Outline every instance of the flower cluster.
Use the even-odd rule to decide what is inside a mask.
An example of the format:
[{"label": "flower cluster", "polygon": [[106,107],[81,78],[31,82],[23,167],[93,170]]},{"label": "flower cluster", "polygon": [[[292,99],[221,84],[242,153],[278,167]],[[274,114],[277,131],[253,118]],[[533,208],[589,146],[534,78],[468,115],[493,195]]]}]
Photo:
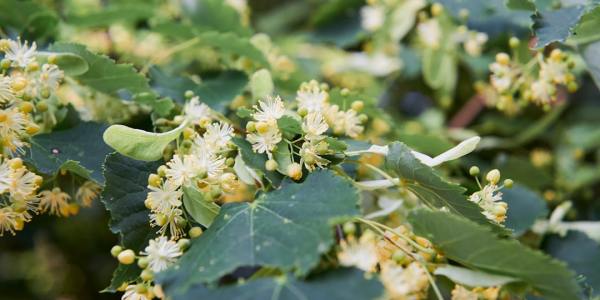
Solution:
[{"label": "flower cluster", "polygon": [[25,222],[31,221],[32,213],[36,213],[39,208],[44,209],[44,207],[37,196],[37,191],[42,183],[42,178],[29,170],[23,165],[23,161],[19,158],[5,159],[0,156],[0,237],[5,232],[9,232],[13,234],[17,231],[22,230]]},{"label": "flower cluster", "polygon": [[[296,111],[286,109],[284,103],[280,97],[267,97],[254,106],[253,119],[247,125],[248,134],[246,138],[252,145],[254,152],[259,153],[266,153],[269,159],[265,166],[268,171],[278,170],[296,180],[302,178],[302,165],[309,171],[313,171],[318,168],[324,168],[330,162],[322,156],[336,154],[329,143],[331,141],[326,134],[329,130],[336,135],[343,135],[353,138],[358,138],[364,129],[363,123],[367,120],[366,116],[358,113],[365,105],[360,101],[353,102],[350,108],[342,111],[338,105],[329,103],[329,95],[326,87],[313,80],[301,84],[296,97]],[[283,137],[282,127],[287,124],[300,124],[300,131],[289,137]],[[277,148],[290,155],[274,157],[273,153]],[[299,162],[295,158],[295,154],[300,157]]]},{"label": "flower cluster", "polygon": [[480,32],[470,30],[464,25],[457,26],[448,20],[448,16],[444,14],[443,6],[438,3],[431,5],[431,18],[423,11],[419,16],[420,21],[417,26],[417,33],[419,41],[424,47],[434,49],[440,49],[442,46],[443,39],[448,39],[453,45],[461,45],[466,53],[471,56],[476,57],[480,56],[483,48],[488,39],[487,34]]},{"label": "flower cluster", "polygon": [[137,261],[137,265],[142,269],[138,282],[134,284],[125,284],[118,289],[125,292],[122,297],[123,300],[148,300],[157,297],[164,300],[164,295],[160,285],[154,285],[152,280],[155,274],[166,269],[173,264],[188,246],[190,241],[187,239],[181,239],[177,242],[164,236],[160,236],[150,240],[147,247],[137,255],[130,249],[124,249],[120,246],[114,246],[111,250],[111,254],[118,259],[119,262],[126,265],[131,265]]},{"label": "flower cluster", "polygon": [[229,124],[217,121],[213,122],[213,112],[205,104],[200,102],[198,97],[192,97],[185,107],[183,118],[176,118],[174,122],[182,124],[178,125],[183,128],[183,138],[182,145],[175,152],[165,165],[158,168],[157,173],[149,176],[148,182],[150,191],[145,202],[146,207],[151,210],[150,217],[152,226],[158,226],[160,235],[168,233],[172,238],[177,239],[183,235],[187,222],[183,212],[182,199],[185,189],[194,189],[204,194],[206,198],[215,201],[219,200],[223,192],[230,193],[234,191],[238,185],[237,178],[232,168],[233,160],[231,156],[233,148],[230,142],[233,136],[233,129]]},{"label": "flower cluster", "polygon": [[[505,220],[508,207],[507,203],[502,201],[502,194],[500,190],[505,187],[509,188],[512,187],[512,180],[508,179],[505,180],[503,185],[498,186],[499,181],[501,176],[499,170],[493,169],[487,173],[486,178],[487,184],[481,188],[478,178],[477,180],[480,190],[472,194],[468,199],[468,200],[477,204],[483,209],[483,214],[490,220],[499,224],[502,224]],[[471,175],[477,176],[480,170],[476,167],[472,167],[470,171]]]},{"label": "flower cluster", "polygon": [[[570,92],[576,91],[578,87],[573,73],[574,63],[572,57],[559,49],[555,49],[546,57],[540,53],[536,54],[530,61],[524,64],[504,53],[496,54],[496,61],[489,66],[491,72],[489,85],[479,84],[476,88],[480,94],[484,95],[486,102],[509,114],[514,114],[520,110],[520,106],[524,106],[528,103],[533,103],[547,108],[559,100],[559,87],[563,86]],[[511,45],[518,45],[519,40],[513,39]]]},{"label": "flower cluster", "polygon": [[[355,224],[348,223],[343,227],[347,235],[346,239],[341,241],[340,249],[337,255],[339,263],[344,266],[353,266],[368,272],[375,272],[379,271],[381,280],[386,290],[388,299],[426,299],[429,282],[426,268],[428,263],[438,262],[445,260],[441,255],[436,253],[429,241],[412,233],[406,226],[401,226],[395,229],[386,229],[381,237],[369,230],[365,230],[359,238],[355,237]],[[374,222],[368,222],[369,226],[382,226]]]},{"label": "flower cluster", "polygon": [[42,113],[48,110],[50,97],[55,93],[64,76],[62,71],[56,66],[56,56],[51,55],[46,58],[47,62],[40,65],[39,61],[43,60],[37,51],[35,43],[30,44],[18,40],[0,39],[0,51],[4,56],[0,63],[0,116],[1,154],[8,156],[13,156],[18,153],[22,153],[23,147],[27,145],[25,141],[29,136],[38,132],[41,128],[34,121],[34,113]]}]

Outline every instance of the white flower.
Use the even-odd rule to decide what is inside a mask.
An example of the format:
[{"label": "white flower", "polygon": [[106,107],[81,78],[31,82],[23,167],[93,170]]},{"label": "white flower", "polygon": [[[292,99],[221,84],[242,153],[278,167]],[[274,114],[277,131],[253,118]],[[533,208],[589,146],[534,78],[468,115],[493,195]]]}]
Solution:
[{"label": "white flower", "polygon": [[121,300],[151,300],[147,293],[138,293],[137,289],[137,285],[128,285],[123,295],[122,296]]},{"label": "white flower", "polygon": [[11,103],[16,99],[13,91],[11,87],[11,78],[9,77],[4,76],[0,76],[0,103]]},{"label": "white flower", "polygon": [[282,140],[282,136],[277,127],[270,127],[269,130],[263,133],[255,133],[247,135],[247,139],[252,145],[253,151],[257,153],[266,153],[270,156],[272,151],[278,143]]},{"label": "white flower", "polygon": [[173,263],[177,260],[178,257],[182,255],[181,250],[175,241],[169,240],[164,235],[155,239],[149,241],[149,245],[146,247],[144,252],[140,252],[144,255],[147,255],[148,263],[149,268],[154,272],[157,273],[166,269]]},{"label": "white flower", "polygon": [[17,213],[10,207],[4,207],[0,208],[0,237],[3,236],[4,232],[9,232],[14,235],[17,222],[18,219],[21,214]]},{"label": "white flower", "polygon": [[197,171],[198,169],[195,163],[196,161],[191,155],[187,155],[181,156],[176,154],[167,164],[166,177],[171,181],[177,186],[180,186],[187,182],[197,175]]},{"label": "white flower", "polygon": [[487,42],[488,38],[487,34],[478,32],[468,32],[466,39],[463,44],[464,49],[469,55],[474,56],[479,56],[482,51],[483,45]]},{"label": "white flower", "polygon": [[180,199],[183,193],[179,190],[178,191],[179,186],[167,179],[160,187],[149,186],[147,187],[151,190],[148,194],[148,198],[154,211],[160,212],[164,212],[169,210],[173,207],[179,207],[182,203]]},{"label": "white flower", "polygon": [[9,47],[5,53],[5,59],[12,61],[12,66],[17,67],[25,68],[31,63],[35,61],[36,49],[36,44],[37,43],[33,42],[30,48],[25,41],[22,45],[20,41],[9,40]]},{"label": "white flower", "polygon": [[18,110],[17,108],[12,109],[0,110],[0,135],[10,134],[11,132],[19,135],[23,134],[26,127],[30,122],[26,115]]},{"label": "white flower", "polygon": [[162,213],[150,213],[150,222],[151,226],[159,226],[160,228],[157,233],[164,235],[169,230],[170,235],[173,239],[177,239],[183,235],[183,230],[178,224],[178,220],[182,219],[181,215],[183,214],[182,209],[178,208],[172,208],[170,211]]},{"label": "white flower", "polygon": [[39,78],[42,88],[47,88],[51,90],[51,91],[55,91],[64,77],[64,73],[56,65],[50,64],[44,64],[40,72]]},{"label": "white flower", "polygon": [[500,93],[506,91],[510,88],[514,78],[513,73],[514,73],[511,69],[510,65],[495,62],[490,65],[490,71],[492,72],[490,80],[493,87]]},{"label": "white flower", "polygon": [[14,170],[10,176],[11,180],[10,185],[8,189],[10,193],[11,197],[17,200],[23,200],[28,198],[35,193],[38,187],[38,181],[39,176],[32,172],[28,171],[25,167],[21,167],[21,168]]},{"label": "white flower", "polygon": [[427,275],[425,271],[417,262],[412,262],[405,268],[394,263],[389,262],[382,264],[380,278],[387,292],[388,292],[392,299],[420,299],[417,294],[425,292],[429,283]]},{"label": "white flower", "polygon": [[342,250],[337,255],[340,265],[350,267],[356,267],[366,272],[374,272],[378,263],[377,248],[373,238],[362,238],[369,235],[364,234],[358,242],[354,241],[344,242],[343,240],[340,245]]},{"label": "white flower", "polygon": [[361,8],[360,12],[361,16],[361,26],[366,30],[372,32],[377,30],[383,26],[385,19],[385,9],[383,6],[375,5],[369,5]]},{"label": "white flower", "polygon": [[558,61],[553,59],[548,59],[544,62],[540,63],[540,68],[539,75],[540,79],[543,79],[547,81],[553,82],[557,84],[567,84],[567,76],[569,73],[568,67],[566,63],[562,61]]},{"label": "white flower", "polygon": [[225,158],[219,156],[206,151],[198,153],[197,152],[195,156],[197,169],[200,174],[205,172],[209,180],[214,180],[218,178],[223,172],[226,166],[225,163]]},{"label": "white flower", "polygon": [[354,138],[358,137],[358,135],[362,133],[364,129],[358,116],[356,112],[352,108],[343,114],[343,118],[337,122],[343,122],[343,127],[345,135]]},{"label": "white flower", "polygon": [[309,112],[313,112],[322,111],[326,107],[328,98],[328,93],[320,89],[317,82],[312,82],[308,84],[303,86],[297,91],[297,95],[296,99],[298,102],[298,109],[305,109]]},{"label": "white flower", "polygon": [[199,96],[194,96],[196,97],[191,98],[189,102],[185,104],[184,109],[185,114],[187,119],[191,122],[197,124],[200,120],[205,119],[209,119],[211,116],[211,109],[205,104],[200,102]]},{"label": "white flower", "polygon": [[284,104],[280,97],[278,96],[274,98],[270,96],[266,96],[264,101],[259,100],[258,106],[255,105],[254,107],[256,111],[253,115],[255,120],[260,121],[272,123],[283,116],[285,112]]},{"label": "white flower", "polygon": [[324,168],[329,162],[329,160],[322,158],[317,150],[317,144],[308,141],[303,143],[302,147],[299,153],[305,166],[309,171],[313,171],[317,168]]},{"label": "white flower", "polygon": [[373,54],[369,54],[362,52],[352,53],[347,56],[347,59],[339,61],[337,64],[334,64],[335,69],[338,71],[355,70],[368,73],[377,76],[385,76],[400,69],[402,65],[401,61],[396,57],[390,56],[382,52],[377,52]]},{"label": "white flower", "polygon": [[497,223],[501,223],[505,220],[506,216],[507,204],[504,202],[502,202],[502,193],[498,191],[501,188],[494,184],[489,184],[484,186],[482,190],[474,193],[468,198],[468,200],[477,204],[483,209],[483,213],[488,219],[493,221]]},{"label": "white flower", "polygon": [[441,27],[439,23],[436,19],[430,19],[426,21],[418,24],[417,29],[418,35],[421,41],[428,47],[436,49],[440,47],[440,41],[442,36]]},{"label": "white flower", "polygon": [[556,91],[556,89],[552,83],[542,78],[535,81],[531,84],[530,88],[532,97],[535,102],[543,104],[547,104],[553,101]]},{"label": "white flower", "polygon": [[0,164],[0,194],[1,194],[7,191],[11,185],[12,179],[11,181],[12,170],[6,160]]},{"label": "white flower", "polygon": [[306,139],[311,140],[316,140],[320,138],[323,133],[327,131],[328,126],[320,112],[312,112],[305,116],[304,120],[302,124],[302,129],[305,133]]},{"label": "white flower", "polygon": [[204,141],[209,145],[217,149],[221,149],[225,148],[232,137],[233,132],[233,128],[229,124],[225,123],[213,123],[207,126],[205,134],[203,135]]}]

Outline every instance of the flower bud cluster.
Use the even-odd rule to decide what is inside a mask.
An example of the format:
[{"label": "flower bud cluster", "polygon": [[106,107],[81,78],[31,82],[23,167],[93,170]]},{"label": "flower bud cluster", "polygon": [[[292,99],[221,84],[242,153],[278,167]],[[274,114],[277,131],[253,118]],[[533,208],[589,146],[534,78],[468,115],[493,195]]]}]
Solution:
[{"label": "flower bud cluster", "polygon": [[[487,173],[485,177],[487,184],[482,187],[480,185],[480,190],[472,194],[468,199],[468,200],[477,204],[483,209],[483,214],[490,220],[499,224],[502,224],[505,220],[508,207],[507,203],[502,201],[502,194],[500,191],[503,187],[511,188],[514,182],[510,179],[505,179],[503,185],[498,185],[501,177],[500,170],[494,169]],[[472,167],[470,171],[471,175],[476,176],[480,173],[478,167]]]},{"label": "flower bud cluster", "polygon": [[528,62],[524,64],[504,53],[497,54],[495,62],[490,65],[490,85],[481,84],[475,87],[480,94],[484,94],[487,103],[509,114],[517,113],[521,107],[531,103],[548,108],[559,99],[559,87],[565,87],[568,92],[575,92],[578,88],[573,71],[574,66],[573,57],[559,49],[553,49],[547,57],[540,53],[536,55]]}]

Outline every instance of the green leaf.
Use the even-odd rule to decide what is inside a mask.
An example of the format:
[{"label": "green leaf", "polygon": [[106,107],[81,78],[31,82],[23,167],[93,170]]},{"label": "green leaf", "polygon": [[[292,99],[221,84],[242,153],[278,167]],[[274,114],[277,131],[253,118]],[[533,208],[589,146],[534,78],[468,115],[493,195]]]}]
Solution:
[{"label": "green leaf", "polygon": [[[148,192],[147,183],[149,174],[155,172],[160,163],[148,163],[134,160],[118,154],[114,153],[108,156],[104,165],[105,188],[102,193],[101,198],[111,217],[109,225],[112,232],[120,235],[121,244],[126,248],[131,249],[137,252],[144,249],[149,239],[155,236],[155,231],[150,226],[149,211],[144,204]],[[105,291],[115,291],[122,283],[135,279],[140,273],[139,268],[135,265],[119,265],[113,276],[110,286]]]},{"label": "green leaf", "polygon": [[457,54],[456,43],[453,38],[452,32],[455,30],[455,26],[448,15],[441,15],[438,19],[443,32],[439,48],[435,49],[431,47],[427,47],[423,50],[422,67],[423,76],[426,83],[434,89],[446,92],[450,92],[454,91],[457,80],[458,67],[457,62]]},{"label": "green leaf", "polygon": [[501,286],[512,282],[519,281],[518,279],[511,277],[493,274],[450,265],[444,265],[437,268],[434,273],[436,275],[444,275],[456,283],[472,287],[484,287]]},{"label": "green leaf", "polygon": [[0,3],[0,18],[1,22],[0,26],[5,27],[10,27],[17,30],[18,35],[25,40],[42,39],[50,36],[54,34],[59,21],[58,17],[55,13],[45,6],[33,1],[2,0]]},{"label": "green leaf", "polygon": [[261,69],[252,74],[250,82],[251,92],[254,100],[262,99],[273,94],[274,90],[273,80],[269,71],[265,69]]},{"label": "green leaf", "polygon": [[215,203],[206,199],[205,198],[201,191],[193,186],[183,186],[183,203],[186,210],[192,217],[195,221],[202,225],[206,227],[210,226],[214,219],[219,213],[220,207]]},{"label": "green leaf", "polygon": [[548,214],[548,210],[546,206],[546,202],[535,192],[523,186],[515,184],[513,188],[503,190],[503,201],[508,204],[507,218],[505,222],[506,227],[513,230],[513,234],[517,236],[522,234],[532,226],[537,219],[543,218]]},{"label": "green leaf", "polygon": [[111,152],[110,148],[98,139],[107,126],[103,124],[92,122],[82,122],[75,127],[68,129],[34,136],[31,140],[31,146],[24,157],[26,161],[34,165],[39,172],[49,175],[54,175],[62,169],[73,172],[87,179],[92,179],[98,183],[103,185],[104,179],[102,176],[102,166],[105,156]]},{"label": "green leaf", "polygon": [[542,293],[545,299],[578,299],[579,288],[574,278],[574,274],[564,264],[552,259],[546,255],[521,244],[517,240],[500,239],[487,228],[455,215],[444,212],[419,209],[410,213],[409,220],[416,234],[428,238],[448,258],[470,268],[495,274],[513,277],[531,285],[534,289]]},{"label": "green leaf", "polygon": [[596,41],[600,39],[600,32],[597,30],[600,25],[600,7],[596,7],[582,16],[580,21],[577,25],[572,31],[572,35],[569,37],[569,41],[571,41],[577,44],[584,44]]},{"label": "green leaf", "polygon": [[400,142],[396,142],[389,145],[389,151],[386,157],[386,167],[396,173],[402,179],[411,181],[406,184],[406,188],[412,192],[429,206],[441,209],[445,207],[451,212],[481,224],[490,225],[495,231],[505,234],[506,230],[490,222],[482,213],[478,205],[472,202],[468,201],[464,193],[466,189],[458,185],[446,181],[432,168],[423,164],[417,159],[413,155],[410,148]]},{"label": "green leaf", "polygon": [[535,11],[536,7],[535,6],[534,0],[505,0],[506,6],[511,9],[518,10],[524,10]]},{"label": "green leaf", "polygon": [[295,136],[303,133],[302,128],[300,121],[291,116],[285,115],[280,118],[277,121],[278,128],[280,129],[284,137],[288,139],[292,139]]},{"label": "green leaf", "polygon": [[220,51],[221,54],[226,54],[246,57],[259,66],[268,67],[269,64],[262,52],[251,43],[248,38],[241,37],[233,33],[229,32],[224,33],[213,31],[209,31],[198,34],[197,38],[200,40],[199,44],[203,46],[207,46],[215,48]]},{"label": "green leaf", "polygon": [[188,78],[165,73],[156,67],[150,68],[150,76],[154,89],[162,96],[174,99],[180,103],[185,103],[184,95],[187,90],[190,90],[200,97],[201,101],[205,103],[214,110],[218,112],[224,113],[233,99],[238,95],[242,94],[248,82],[248,78],[243,72],[230,70],[219,73],[217,76],[209,78],[203,78],[202,82],[198,84]]},{"label": "green leaf", "polygon": [[71,76],[75,76],[80,75],[85,73],[89,70],[89,66],[85,60],[81,56],[71,53],[58,53],[39,51],[38,54],[38,59],[42,60],[47,61],[50,56],[55,56],[56,60],[55,64],[67,75]]},{"label": "green leaf", "polygon": [[592,77],[597,87],[600,87],[600,41],[597,41],[586,45],[581,48],[580,52],[586,64],[586,66]]},{"label": "green leaf", "polygon": [[147,3],[115,3],[107,6],[100,10],[96,10],[85,14],[73,15],[67,16],[67,23],[80,27],[107,27],[113,24],[120,22],[134,23],[152,17],[154,14],[155,9],[154,5]]},{"label": "green leaf", "polygon": [[182,11],[192,22],[195,25],[200,29],[205,30],[214,30],[222,32],[230,32],[242,36],[250,36],[252,32],[251,29],[243,25],[241,21],[242,19],[238,12],[224,1],[220,0],[199,0],[197,1],[186,1],[182,2]]},{"label": "green leaf", "polygon": [[238,137],[233,137],[232,141],[238,148],[243,160],[247,166],[255,170],[262,172],[269,181],[274,185],[278,185],[281,181],[282,176],[275,172],[267,171],[265,167],[265,164],[267,160],[267,156],[264,154],[259,154],[254,152],[250,143],[246,140]]},{"label": "green leaf", "polygon": [[121,90],[127,90],[133,94],[144,92],[152,92],[145,77],[137,72],[130,64],[118,64],[114,61],[106,56],[92,53],[83,45],[67,43],[56,43],[49,47],[51,52],[64,52],[76,54],[81,57],[88,63],[89,67],[88,71],[80,75],[73,77],[81,83],[101,92],[109,94],[115,94]]},{"label": "green leaf", "polygon": [[584,6],[576,5],[578,6],[571,6],[552,11],[544,11],[538,12],[532,17],[534,21],[533,29],[537,38],[536,48],[544,47],[549,44],[556,41],[563,42],[568,38],[585,11]]},{"label": "green leaf", "polygon": [[123,155],[139,160],[146,161],[154,161],[162,158],[164,149],[174,140],[178,138],[180,134],[186,126],[186,121],[178,127],[170,131],[162,133],[154,133],[132,128],[122,125],[112,125],[104,132],[103,137],[105,143]]},{"label": "green leaf", "polygon": [[196,285],[185,294],[171,295],[169,289],[165,292],[175,300],[193,299],[236,300],[262,300],[266,299],[277,300],[295,300],[317,299],[340,300],[353,299],[370,300],[379,299],[383,292],[383,288],[380,282],[374,277],[367,279],[361,270],[353,269],[337,269],[312,277],[305,281],[296,279],[291,275],[286,275],[256,279],[244,284],[225,286],[214,289],[207,288],[201,285]]},{"label": "green leaf", "polygon": [[359,214],[358,205],[359,197],[356,189],[347,180],[328,171],[317,171],[310,174],[302,184],[286,181],[280,189],[260,195],[253,203],[233,203],[222,206],[220,214],[205,233],[192,242],[190,249],[183,255],[176,266],[160,274],[158,282],[174,293],[183,293],[193,285],[205,282],[212,282],[241,266],[268,266],[278,268],[285,272],[294,271],[299,275],[305,275],[319,262],[321,254],[327,252],[333,243],[333,232],[331,226]]},{"label": "green leaf", "polygon": [[579,274],[585,276],[585,283],[592,287],[592,295],[597,297],[600,293],[600,244],[590,238],[583,232],[571,230],[563,237],[556,235],[549,236],[543,243],[544,250],[552,256],[565,262],[575,271]]}]

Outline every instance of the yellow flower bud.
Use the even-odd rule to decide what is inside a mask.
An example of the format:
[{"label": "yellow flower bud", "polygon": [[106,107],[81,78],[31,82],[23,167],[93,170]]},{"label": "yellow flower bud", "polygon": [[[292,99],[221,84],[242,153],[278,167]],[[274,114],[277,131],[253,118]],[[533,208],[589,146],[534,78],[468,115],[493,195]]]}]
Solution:
[{"label": "yellow flower bud", "polygon": [[26,127],[26,130],[27,134],[32,135],[33,135],[39,132],[40,128],[38,125],[32,123]]},{"label": "yellow flower bud", "polygon": [[352,102],[351,107],[354,110],[358,112],[360,112],[364,107],[364,102],[359,100]]},{"label": "yellow flower bud", "polygon": [[293,163],[289,165],[287,169],[287,175],[291,178],[295,180],[298,180],[302,178],[302,167],[300,164],[296,163]]},{"label": "yellow flower bud", "polygon": [[123,250],[122,246],[116,245],[112,247],[110,251],[111,255],[116,258]]},{"label": "yellow flower bud", "polygon": [[559,49],[555,49],[551,51],[550,55],[550,59],[557,61],[558,61],[562,60],[563,56],[563,54],[561,50]]},{"label": "yellow flower bud", "polygon": [[277,169],[278,165],[278,164],[275,160],[271,159],[269,160],[267,160],[265,164],[265,168],[269,171],[275,171]]},{"label": "yellow flower bud", "polygon": [[13,79],[11,86],[12,89],[17,92],[22,90],[26,87],[28,83],[26,79],[22,77],[18,77],[18,78]]},{"label": "yellow flower bud", "polygon": [[258,133],[264,134],[264,133],[268,132],[269,128],[269,124],[268,124],[265,122],[257,122],[255,126]]},{"label": "yellow flower bud", "polygon": [[499,182],[501,175],[499,170],[497,169],[493,169],[487,173],[486,178],[487,181],[493,184],[497,184]]},{"label": "yellow flower bud", "polygon": [[140,277],[143,281],[149,281],[153,279],[154,277],[153,271],[146,269],[141,272]]},{"label": "yellow flower bud", "polygon": [[161,176],[159,177],[164,177],[166,176],[166,172],[168,169],[165,165],[161,165],[157,170],[157,175]]},{"label": "yellow flower bud", "polygon": [[195,226],[196,227],[192,227],[189,231],[189,233],[188,233],[191,238],[196,238],[202,235],[203,231],[201,227]]},{"label": "yellow flower bud", "polygon": [[128,265],[132,264],[135,260],[135,254],[132,249],[129,249],[122,251],[117,255],[118,260],[121,264]]},{"label": "yellow flower bud", "polygon": [[48,105],[47,101],[38,101],[40,102],[36,103],[36,109],[40,112],[44,112],[48,110]]},{"label": "yellow flower bud", "polygon": [[23,162],[21,158],[14,158],[10,160],[9,165],[11,168],[15,170],[20,168],[23,167]]},{"label": "yellow flower bud", "polygon": [[162,182],[162,181],[161,177],[156,174],[153,174],[153,173],[149,175],[148,180],[148,185],[155,187],[159,187]]},{"label": "yellow flower bud", "polygon": [[431,7],[431,14],[434,16],[440,16],[444,9],[442,5],[438,3],[434,3]]},{"label": "yellow flower bud", "polygon": [[19,231],[23,230],[24,226],[24,220],[19,218],[15,220],[13,228],[17,231]]},{"label": "yellow flower bud", "polygon": [[57,62],[57,55],[53,54],[49,56],[47,61],[48,61],[49,64],[56,64]]},{"label": "yellow flower bud", "polygon": [[19,105],[19,109],[24,113],[27,114],[33,111],[34,107],[34,105],[30,102],[23,102]]},{"label": "yellow flower bud", "polygon": [[183,137],[186,141],[187,140],[191,139],[194,135],[195,131],[191,128],[190,127],[186,127],[183,132]]},{"label": "yellow flower bud", "polygon": [[497,54],[496,53],[496,58],[495,58],[498,63],[504,65],[508,65],[510,62],[510,56],[507,54],[502,52]]}]

